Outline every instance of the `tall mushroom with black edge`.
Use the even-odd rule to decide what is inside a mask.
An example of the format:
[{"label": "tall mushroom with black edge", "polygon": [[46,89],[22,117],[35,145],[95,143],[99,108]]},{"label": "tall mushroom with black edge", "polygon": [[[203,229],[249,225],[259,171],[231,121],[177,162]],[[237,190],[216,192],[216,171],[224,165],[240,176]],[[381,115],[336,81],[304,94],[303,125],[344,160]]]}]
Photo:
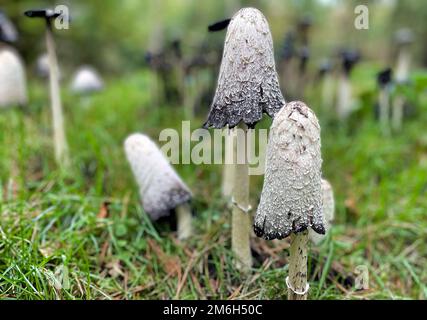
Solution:
[{"label": "tall mushroom with black edge", "polygon": [[[325,233],[327,233],[331,227],[335,214],[335,203],[333,189],[330,183],[326,179],[322,179],[322,185],[321,183],[322,193],[323,213],[325,220]],[[309,236],[311,241],[315,244],[319,244],[325,237],[325,235],[320,234],[316,232],[309,228]]]},{"label": "tall mushroom with black edge", "polygon": [[309,286],[307,282],[307,257],[308,227],[320,234],[325,234],[325,223],[322,211],[322,195],[320,126],[314,112],[307,107],[303,102],[295,101],[287,104],[275,117],[271,127],[266,158],[266,168],[263,188],[254,224],[254,230],[256,235],[267,240],[282,239],[291,235],[289,275],[286,279],[288,290],[288,298],[292,300],[306,300]]},{"label": "tall mushroom with black edge", "polygon": [[351,112],[352,104],[352,91],[350,79],[350,75],[352,70],[355,65],[360,59],[360,55],[358,51],[354,50],[344,50],[340,53],[342,61],[342,71],[340,77],[338,86],[337,107],[337,113],[340,120],[344,120],[348,117]]},{"label": "tall mushroom with black edge", "polygon": [[[411,62],[411,54],[410,49],[411,45],[414,41],[414,37],[413,33],[410,29],[406,28],[402,28],[397,31],[395,35],[395,41],[398,48],[398,53],[396,69],[396,84],[399,86],[403,86],[408,82],[409,78],[409,73]],[[404,108],[405,100],[403,95],[399,94],[394,100],[392,112],[392,126],[395,131],[400,130],[402,125],[402,120],[404,112]]]},{"label": "tall mushroom with black edge", "polygon": [[380,126],[382,131],[385,135],[389,133],[390,104],[390,95],[392,80],[392,72],[391,68],[387,68],[381,71],[377,75],[377,81],[379,88],[378,107],[379,105],[379,120]]},{"label": "tall mushroom with black edge", "polygon": [[145,212],[155,221],[162,217],[169,216],[174,210],[176,214],[178,238],[182,240],[188,238],[192,232],[192,215],[189,203],[192,197],[191,192],[172,167],[154,142],[146,135],[135,133],[126,138],[124,145],[125,152],[130,165],[139,188],[141,201]]},{"label": "tall mushroom with black edge", "polygon": [[[223,128],[227,126],[233,128],[238,125],[244,130],[246,139],[248,127],[253,129],[257,122],[261,120],[264,111],[272,117],[284,106],[285,102],[280,89],[274,59],[272,38],[267,20],[260,11],[254,8],[243,8],[234,15],[229,24],[225,41],[224,49],[216,91],[207,120],[203,127]],[[248,162],[246,156],[245,148],[239,138],[237,142],[237,159],[245,159],[234,164],[232,200],[233,204],[232,215],[232,250],[236,258],[236,266],[239,270],[248,271],[253,263],[250,249],[250,218]]]},{"label": "tall mushroom with black edge", "polygon": [[68,147],[64,128],[64,124],[62,106],[60,94],[59,76],[59,72],[54,40],[53,33],[52,23],[54,19],[60,16],[60,14],[51,9],[43,9],[41,10],[29,10],[25,12],[25,16],[32,18],[41,18],[45,20],[46,24],[46,42],[49,66],[49,74],[51,106],[53,122],[54,143],[55,151],[55,158],[58,165],[63,166],[67,166],[69,161],[68,152]]},{"label": "tall mushroom with black edge", "polygon": [[18,34],[14,26],[7,17],[5,13],[0,10],[0,108],[20,105],[21,106],[26,104],[28,100],[27,91],[25,68],[21,58],[14,48],[13,48],[8,44],[16,42],[18,38]]}]

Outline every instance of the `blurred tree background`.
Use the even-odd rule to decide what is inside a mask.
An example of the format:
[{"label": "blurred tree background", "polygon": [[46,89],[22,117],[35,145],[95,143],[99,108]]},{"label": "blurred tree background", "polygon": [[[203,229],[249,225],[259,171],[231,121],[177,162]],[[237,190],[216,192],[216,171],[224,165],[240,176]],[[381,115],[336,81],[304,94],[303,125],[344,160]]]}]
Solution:
[{"label": "blurred tree background", "polygon": [[[427,65],[427,7],[422,0],[374,0],[370,1],[304,0],[258,0],[227,0],[211,1],[183,0],[93,0],[89,1],[77,0],[52,1],[30,0],[0,0],[0,6],[16,24],[20,32],[20,38],[17,45],[28,64],[33,64],[36,57],[44,51],[43,33],[44,23],[24,19],[23,12],[30,8],[41,8],[64,4],[70,8],[72,21],[69,30],[57,30],[57,42],[61,64],[67,68],[74,68],[80,64],[92,64],[104,72],[119,73],[141,67],[144,62],[144,53],[148,50],[160,49],[175,39],[181,39],[183,52],[190,55],[202,45],[208,45],[221,51],[224,33],[208,34],[207,27],[209,23],[229,17],[241,6],[254,6],[262,10],[269,20],[273,35],[276,52],[280,49],[285,33],[294,27],[300,17],[309,15],[314,23],[310,36],[312,53],[312,65],[324,58],[333,55],[339,48],[347,46],[360,48],[365,59],[374,59],[388,64],[392,63],[395,53],[392,45],[394,32],[401,27],[407,27],[413,30],[417,39],[414,48],[415,59],[418,65]],[[359,4],[366,4],[369,9],[369,30],[356,30],[354,26],[354,8]]]}]

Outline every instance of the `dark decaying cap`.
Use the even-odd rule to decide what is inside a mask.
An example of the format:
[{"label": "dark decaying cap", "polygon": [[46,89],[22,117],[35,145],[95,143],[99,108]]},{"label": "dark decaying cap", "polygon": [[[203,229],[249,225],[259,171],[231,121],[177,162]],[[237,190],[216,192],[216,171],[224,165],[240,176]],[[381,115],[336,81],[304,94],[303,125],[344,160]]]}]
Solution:
[{"label": "dark decaying cap", "polygon": [[16,42],[18,38],[18,33],[14,25],[13,24],[2,10],[0,10],[0,41],[11,42]]},{"label": "dark decaying cap", "polygon": [[358,63],[361,57],[360,54],[357,50],[345,49],[347,50],[342,50],[340,54],[341,54],[343,70],[344,70],[346,74],[349,74],[356,63]]},{"label": "dark decaying cap", "polygon": [[324,219],[322,209],[322,188],[321,167],[322,163],[320,147],[320,126],[314,113],[301,101],[287,103],[275,117],[272,124],[268,143],[266,159],[266,168],[262,193],[254,224],[254,230],[257,236],[268,240],[275,239],[283,239],[293,232],[295,233],[303,231],[310,227],[319,234],[325,234]]},{"label": "dark decaying cap", "polygon": [[208,26],[208,31],[210,32],[214,32],[223,30],[227,28],[231,20],[232,19],[228,18],[214,23]]},{"label": "dark decaying cap", "polygon": [[390,68],[386,68],[378,73],[377,76],[377,81],[380,87],[383,87],[390,83],[392,80],[392,69]]},{"label": "dark decaying cap", "polygon": [[29,10],[24,13],[27,17],[34,18],[43,18],[47,19],[56,18],[60,16],[60,13],[58,13],[51,9],[38,9],[34,10]]},{"label": "dark decaying cap", "polygon": [[285,102],[280,89],[275,65],[272,39],[268,24],[266,19],[259,10],[252,8],[245,8],[238,11],[233,17],[228,27],[220,70],[216,91],[207,120],[203,127],[222,128],[226,126],[233,127],[242,121],[251,128],[262,119],[263,111],[272,117],[281,109]]}]

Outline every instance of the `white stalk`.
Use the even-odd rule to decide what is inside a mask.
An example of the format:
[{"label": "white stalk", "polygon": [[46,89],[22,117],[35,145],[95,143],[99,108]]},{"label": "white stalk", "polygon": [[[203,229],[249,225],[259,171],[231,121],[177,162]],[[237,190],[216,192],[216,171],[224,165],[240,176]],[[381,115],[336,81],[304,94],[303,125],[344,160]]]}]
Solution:
[{"label": "white stalk", "polygon": [[55,46],[51,27],[49,24],[46,33],[46,41],[48,54],[49,66],[50,86],[51,108],[53,120],[54,143],[55,151],[55,158],[58,165],[63,165],[67,166],[69,160],[68,155],[68,148],[65,135],[62,106],[60,97],[59,74],[58,64],[55,50]]},{"label": "white stalk", "polygon": [[192,217],[191,208],[189,204],[187,202],[176,207],[175,212],[176,210],[178,240],[184,240],[188,238],[192,235]]},{"label": "white stalk", "polygon": [[322,98],[322,106],[325,110],[329,111],[333,103],[333,90],[334,85],[332,75],[328,74],[325,74],[323,79],[321,96]]},{"label": "white stalk", "polygon": [[233,147],[236,143],[236,137],[235,130],[227,128],[223,130],[226,132],[225,139],[225,154],[224,156],[225,162],[223,166],[222,185],[222,195],[228,199],[232,195],[234,180],[234,165],[236,157],[236,149]]},{"label": "white stalk", "polygon": [[384,134],[388,134],[389,132],[389,113],[390,109],[389,102],[389,94],[387,88],[382,88],[380,89],[379,98],[379,114],[380,126],[383,133]]},{"label": "white stalk", "polygon": [[392,126],[395,131],[399,131],[401,129],[402,125],[403,113],[405,100],[403,96],[399,95],[395,99],[393,107],[392,120]]},{"label": "white stalk", "polygon": [[341,75],[339,83],[337,102],[337,113],[340,120],[342,120],[346,119],[350,112],[351,106],[351,86],[350,81],[347,75]]},{"label": "white stalk", "polygon": [[288,300],[306,300],[308,291],[307,280],[307,264],[308,232],[306,229],[305,231],[291,235],[290,257],[289,268],[289,275],[287,279],[288,291]]},{"label": "white stalk", "polygon": [[[252,258],[250,248],[250,225],[251,227],[249,196],[249,169],[246,157],[245,148],[239,147],[238,149],[236,145],[237,151],[237,159],[245,159],[244,164],[234,163],[233,190],[232,229],[232,250],[236,259],[235,265],[238,270],[245,272],[249,271],[252,265]],[[246,125],[239,125],[244,130],[245,142],[247,135],[247,129]]]}]

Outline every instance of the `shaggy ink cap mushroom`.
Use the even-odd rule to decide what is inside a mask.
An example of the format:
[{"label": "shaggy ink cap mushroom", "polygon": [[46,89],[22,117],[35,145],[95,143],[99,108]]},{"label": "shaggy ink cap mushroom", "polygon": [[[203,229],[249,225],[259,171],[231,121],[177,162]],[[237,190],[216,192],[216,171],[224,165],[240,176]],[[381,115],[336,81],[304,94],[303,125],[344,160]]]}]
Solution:
[{"label": "shaggy ink cap mushroom", "polygon": [[280,90],[278,78],[275,66],[272,37],[267,20],[259,10],[252,8],[243,8],[233,16],[228,27],[216,91],[207,120],[203,127],[224,128],[227,124],[231,129],[243,121],[249,128],[253,128],[257,122],[261,120],[263,111],[272,117],[281,109],[285,102]]},{"label": "shaggy ink cap mushroom", "polygon": [[285,238],[291,233],[301,232],[310,227],[319,234],[325,234],[324,220],[322,211],[321,168],[322,163],[320,147],[320,126],[315,115],[302,101],[289,102],[275,117],[271,128],[266,157],[266,168],[263,188],[259,205],[255,218],[254,229],[256,235],[267,240]]},{"label": "shaggy ink cap mushroom", "polygon": [[354,50],[343,50],[341,53],[342,62],[342,66],[344,71],[347,75],[350,74],[351,71],[354,66],[360,59],[360,55],[358,51]]},{"label": "shaggy ink cap mushroom", "polygon": [[0,41],[2,41],[12,43],[17,41],[18,37],[18,33],[14,25],[13,24],[2,10],[0,10]]},{"label": "shaggy ink cap mushroom", "polygon": [[290,32],[287,32],[283,41],[282,49],[281,50],[280,57],[285,60],[289,60],[290,59],[294,56],[295,52],[295,35],[293,31],[288,31]]},{"label": "shaggy ink cap mushroom", "polygon": [[319,68],[319,76],[321,77],[326,74],[330,72],[332,70],[332,66],[331,62],[327,59],[325,59],[320,63]]},{"label": "shaggy ink cap mushroom", "polygon": [[306,68],[308,60],[309,60],[310,56],[310,51],[308,47],[307,46],[303,46],[299,51],[300,63],[300,67],[299,65],[300,71],[300,72],[304,72]]},{"label": "shaggy ink cap mushroom", "polygon": [[144,134],[131,134],[125,141],[124,146],[126,155],[139,187],[142,204],[145,211],[154,220],[170,215],[171,211],[180,205],[190,201],[192,197],[191,192],[172,167],[154,142]]}]

